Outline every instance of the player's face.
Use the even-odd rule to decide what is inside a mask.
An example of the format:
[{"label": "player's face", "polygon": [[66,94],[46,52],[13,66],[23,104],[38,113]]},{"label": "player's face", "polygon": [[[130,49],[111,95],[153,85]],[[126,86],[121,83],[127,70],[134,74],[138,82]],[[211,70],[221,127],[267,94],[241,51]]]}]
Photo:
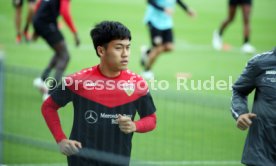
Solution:
[{"label": "player's face", "polygon": [[130,43],[129,39],[125,39],[123,40],[114,40],[108,43],[108,44],[104,52],[104,57],[103,55],[102,59],[107,66],[108,66],[110,70],[115,71],[119,71],[127,69],[128,61],[129,63],[130,49]]}]

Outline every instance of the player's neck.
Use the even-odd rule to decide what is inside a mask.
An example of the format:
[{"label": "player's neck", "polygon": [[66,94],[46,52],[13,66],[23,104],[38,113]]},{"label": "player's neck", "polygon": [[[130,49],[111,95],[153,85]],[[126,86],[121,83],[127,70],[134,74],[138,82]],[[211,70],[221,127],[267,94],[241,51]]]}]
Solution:
[{"label": "player's neck", "polygon": [[106,66],[102,64],[100,64],[99,67],[99,69],[102,75],[104,75],[106,77],[111,78],[118,77],[120,75],[121,71],[113,71],[109,68]]}]

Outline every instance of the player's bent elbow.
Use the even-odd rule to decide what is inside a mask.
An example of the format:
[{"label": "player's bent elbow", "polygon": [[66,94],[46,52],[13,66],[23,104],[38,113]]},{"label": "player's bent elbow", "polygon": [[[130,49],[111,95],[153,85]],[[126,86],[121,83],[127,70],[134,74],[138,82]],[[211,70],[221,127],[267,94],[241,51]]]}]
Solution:
[{"label": "player's bent elbow", "polygon": [[44,117],[45,117],[47,113],[47,109],[48,105],[46,101],[44,101],[41,107],[41,112],[43,116]]},{"label": "player's bent elbow", "polygon": [[44,118],[53,112],[56,112],[59,108],[59,106],[53,101],[51,97],[48,97],[43,103],[41,107],[41,111]]},{"label": "player's bent elbow", "polygon": [[152,125],[152,129],[150,131],[154,130],[155,129],[157,125],[156,126],[156,122],[155,120],[153,127]]}]

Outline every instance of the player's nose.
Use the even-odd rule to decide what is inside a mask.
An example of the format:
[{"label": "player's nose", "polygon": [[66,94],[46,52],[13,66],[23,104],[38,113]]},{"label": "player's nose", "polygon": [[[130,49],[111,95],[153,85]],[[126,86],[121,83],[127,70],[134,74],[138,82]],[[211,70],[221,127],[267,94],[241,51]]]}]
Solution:
[{"label": "player's nose", "polygon": [[123,59],[124,58],[129,56],[130,55],[130,51],[129,48],[124,48],[122,54]]}]

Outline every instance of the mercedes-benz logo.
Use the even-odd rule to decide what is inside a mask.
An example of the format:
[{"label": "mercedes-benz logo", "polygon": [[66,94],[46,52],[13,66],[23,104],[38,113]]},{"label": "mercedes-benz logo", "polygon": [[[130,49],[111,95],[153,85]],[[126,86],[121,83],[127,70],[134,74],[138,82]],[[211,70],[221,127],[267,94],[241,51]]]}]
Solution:
[{"label": "mercedes-benz logo", "polygon": [[97,113],[91,110],[89,110],[85,112],[85,121],[86,119],[87,123],[92,124],[96,123],[98,119],[98,117]]}]

